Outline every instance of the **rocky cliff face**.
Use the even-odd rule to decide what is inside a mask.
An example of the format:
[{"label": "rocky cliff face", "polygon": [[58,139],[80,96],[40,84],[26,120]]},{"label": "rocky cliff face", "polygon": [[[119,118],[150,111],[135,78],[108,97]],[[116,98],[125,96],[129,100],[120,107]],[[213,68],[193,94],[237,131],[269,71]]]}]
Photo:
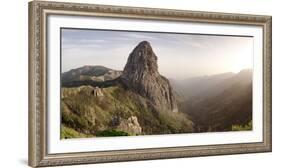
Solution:
[{"label": "rocky cliff face", "polygon": [[128,58],[127,63],[124,69],[123,73],[120,78],[123,84],[129,89],[131,89],[152,102],[156,109],[162,111],[164,110],[176,112],[178,111],[176,100],[173,91],[173,89],[170,84],[168,79],[160,75],[159,71],[158,73],[157,57],[153,51],[151,46],[149,42],[145,41],[139,43],[130,54]]}]

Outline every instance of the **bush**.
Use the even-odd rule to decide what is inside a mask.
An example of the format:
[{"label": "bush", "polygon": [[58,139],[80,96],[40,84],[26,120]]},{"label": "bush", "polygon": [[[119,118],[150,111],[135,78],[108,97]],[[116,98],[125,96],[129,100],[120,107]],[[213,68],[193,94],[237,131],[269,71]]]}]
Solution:
[{"label": "bush", "polygon": [[67,127],[63,125],[61,127],[61,139],[77,138],[81,138],[92,137],[92,135],[87,135],[79,132],[71,128]]},{"label": "bush", "polygon": [[250,121],[250,122],[244,125],[232,125],[232,131],[243,131],[252,130],[252,121]]},{"label": "bush", "polygon": [[119,136],[129,136],[129,133],[121,131],[113,130],[103,130],[105,131],[100,131],[96,133],[96,136],[99,137],[104,137]]}]

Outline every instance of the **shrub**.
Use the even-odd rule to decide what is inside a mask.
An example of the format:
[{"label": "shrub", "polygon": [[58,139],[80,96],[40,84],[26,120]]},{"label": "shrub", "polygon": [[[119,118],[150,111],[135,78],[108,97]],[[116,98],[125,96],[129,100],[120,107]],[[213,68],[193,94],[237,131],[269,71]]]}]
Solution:
[{"label": "shrub", "polygon": [[119,136],[129,136],[129,133],[121,131],[113,130],[103,130],[105,131],[100,131],[96,133],[96,136],[99,137],[104,137]]},{"label": "shrub", "polygon": [[243,131],[252,130],[252,121],[248,122],[247,124],[243,125],[232,125],[232,131]]},{"label": "shrub", "polygon": [[79,132],[71,128],[67,127],[63,125],[62,124],[61,131],[61,139],[76,138],[81,138],[90,137],[93,135],[87,135]]}]

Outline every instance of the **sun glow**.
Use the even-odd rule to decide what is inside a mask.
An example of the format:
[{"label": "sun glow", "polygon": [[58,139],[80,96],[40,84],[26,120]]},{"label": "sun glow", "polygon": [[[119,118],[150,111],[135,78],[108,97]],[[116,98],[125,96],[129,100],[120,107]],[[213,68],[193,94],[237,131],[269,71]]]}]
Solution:
[{"label": "sun glow", "polygon": [[239,72],[244,69],[252,69],[253,67],[253,49],[251,48],[243,48],[239,50],[234,54],[237,55],[233,57],[233,62],[230,66],[232,70],[232,72],[236,72],[235,73]]}]

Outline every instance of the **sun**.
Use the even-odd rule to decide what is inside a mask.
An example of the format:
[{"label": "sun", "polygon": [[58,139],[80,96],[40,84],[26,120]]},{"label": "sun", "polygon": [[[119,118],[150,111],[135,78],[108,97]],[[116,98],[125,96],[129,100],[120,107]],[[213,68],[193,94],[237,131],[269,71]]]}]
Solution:
[{"label": "sun", "polygon": [[234,54],[236,55],[233,59],[231,65],[231,70],[236,73],[239,72],[244,69],[252,69],[253,67],[253,55],[252,50],[246,49],[244,50],[239,50]]}]

